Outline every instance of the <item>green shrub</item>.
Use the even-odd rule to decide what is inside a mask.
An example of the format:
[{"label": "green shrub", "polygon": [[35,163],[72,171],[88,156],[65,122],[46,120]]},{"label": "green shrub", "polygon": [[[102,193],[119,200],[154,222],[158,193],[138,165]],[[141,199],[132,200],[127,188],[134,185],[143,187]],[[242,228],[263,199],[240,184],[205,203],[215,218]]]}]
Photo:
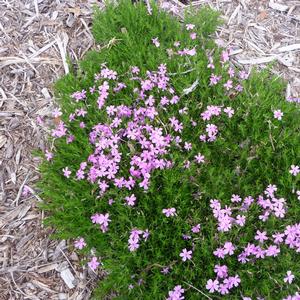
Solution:
[{"label": "green shrub", "polygon": [[[183,24],[152,4],[152,15],[142,3],[134,4],[124,0],[117,5],[107,4],[105,11],[95,11],[93,34],[102,50],[89,52],[78,68],[58,81],[54,87],[61,111],[55,110],[54,115],[62,120],[52,131],[53,147],[40,167],[42,178],[39,184],[44,201],[42,208],[49,213],[45,223],[56,228],[55,238],[75,239],[75,246],[87,257],[93,248],[95,255],[89,266],[94,269],[100,262],[108,274],[94,294],[95,299],[102,299],[114,293],[117,299],[167,299],[178,299],[172,291],[176,285],[181,285],[186,299],[240,299],[244,297],[281,299],[297,292],[300,276],[298,268],[300,245],[300,215],[298,166],[300,158],[299,107],[284,100],[284,84],[281,79],[271,76],[269,71],[253,72],[248,79],[246,73],[229,65],[227,50],[217,49],[211,36],[219,22],[217,13],[207,8],[187,13]],[[225,265],[218,275],[219,289],[214,293],[209,284],[216,278],[215,265]],[[293,283],[288,285],[283,279],[289,269],[295,276]],[[260,242],[257,230],[267,232],[268,240]],[[283,232],[282,240],[276,244],[272,235]],[[293,164],[295,177],[290,173]],[[260,250],[264,258],[257,257]],[[227,246],[233,247],[233,255]]]}]

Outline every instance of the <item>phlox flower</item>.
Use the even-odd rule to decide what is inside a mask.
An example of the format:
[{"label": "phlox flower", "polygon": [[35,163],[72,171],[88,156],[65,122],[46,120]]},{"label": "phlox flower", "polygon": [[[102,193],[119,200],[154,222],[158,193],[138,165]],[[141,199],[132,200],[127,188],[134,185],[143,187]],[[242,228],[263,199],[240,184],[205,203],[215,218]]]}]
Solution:
[{"label": "phlox flower", "polygon": [[184,289],[180,286],[182,285],[178,285],[171,291],[169,291],[168,295],[169,297],[165,300],[180,300],[184,299],[184,295],[183,297]]},{"label": "phlox flower", "polygon": [[47,150],[45,152],[45,156],[47,161],[51,161],[52,160],[54,155],[52,154],[54,153],[52,153]]},{"label": "phlox flower", "polygon": [[62,113],[60,108],[55,108],[52,112],[52,116],[55,118],[57,118],[63,115],[62,114]]},{"label": "phlox flower", "polygon": [[67,127],[66,129],[65,125],[63,121],[60,121],[60,122],[55,129],[52,129],[52,134],[51,132],[52,137],[57,137],[59,138],[65,136],[67,132]]},{"label": "phlox flower", "polygon": [[236,91],[241,92],[242,92],[244,88],[243,87],[241,84],[238,84],[235,88]]},{"label": "phlox flower", "polygon": [[207,282],[206,287],[207,291],[208,289],[210,293],[213,293],[219,290],[219,282],[216,278],[215,280],[209,279]]},{"label": "phlox flower", "polygon": [[37,116],[36,119],[38,125],[43,125],[44,121],[42,116]]},{"label": "phlox flower", "polygon": [[75,120],[76,116],[74,113],[71,113],[69,116],[69,122],[71,122]]},{"label": "phlox flower", "polygon": [[231,198],[231,202],[236,203],[241,202],[241,200],[242,200],[240,196],[238,195],[233,194]]},{"label": "phlox flower", "polygon": [[175,41],[173,45],[175,46],[173,47],[179,47],[180,45],[180,41]]},{"label": "phlox flower", "polygon": [[244,226],[246,221],[246,217],[242,215],[241,217],[241,215],[237,215],[236,220],[235,222],[237,222],[235,223],[242,227]]},{"label": "phlox flower", "polygon": [[183,262],[185,262],[187,260],[191,260],[192,256],[192,252],[193,254],[192,250],[187,250],[185,247],[180,254],[179,256],[181,257]]},{"label": "phlox flower", "polygon": [[187,142],[185,142],[184,145],[184,149],[188,151],[192,149],[192,144]]},{"label": "phlox flower", "polygon": [[275,245],[270,245],[266,250],[266,256],[271,256],[275,257],[278,256],[279,252],[280,254],[280,249]]},{"label": "phlox flower", "polygon": [[193,33],[190,33],[190,37],[193,41],[194,40],[197,38],[197,34],[195,32],[191,32]]},{"label": "phlox flower", "polygon": [[287,283],[291,284],[293,281],[295,277],[290,270],[288,272],[287,270],[287,275],[284,279],[284,282]]},{"label": "phlox flower", "polygon": [[233,81],[231,80],[229,80],[223,85],[227,91],[231,89],[233,86]]},{"label": "phlox flower", "polygon": [[174,208],[166,208],[168,209],[164,209],[163,208],[162,213],[165,214],[166,217],[172,217],[176,215],[176,209]]},{"label": "phlox flower", "polygon": [[160,45],[160,43],[157,37],[152,39],[152,43],[157,47],[161,46]]},{"label": "phlox flower", "polygon": [[213,253],[216,257],[224,259],[225,257],[225,252],[223,248],[217,248]]},{"label": "phlox flower", "polygon": [[260,243],[264,243],[264,241],[268,240],[266,231],[260,232],[262,231],[257,230],[256,233],[255,237],[254,237],[256,241],[257,239]]},{"label": "phlox flower", "polygon": [[219,290],[218,290],[221,295],[224,295],[229,294],[229,288],[227,283],[221,283],[219,286]]},{"label": "phlox flower", "polygon": [[97,257],[92,257],[91,261],[88,263],[88,266],[94,271],[97,269],[100,264],[97,259]]},{"label": "phlox flower", "polygon": [[132,74],[139,74],[140,70],[137,66],[132,66],[131,69]]},{"label": "phlox flower", "polygon": [[239,77],[243,80],[248,79],[249,75],[248,73],[243,70],[239,72]]},{"label": "phlox flower", "polygon": [[201,226],[202,225],[198,224],[194,226],[193,226],[191,230],[193,233],[199,233],[201,228]]},{"label": "phlox flower", "polygon": [[134,194],[133,194],[130,196],[125,197],[126,202],[127,200],[127,205],[132,206],[136,205],[135,204],[136,198]]},{"label": "phlox flower", "polygon": [[78,91],[76,92],[71,95],[72,98],[76,100],[76,102],[80,102],[78,101],[82,100],[86,98],[86,91],[84,90],[80,91],[82,92]]},{"label": "phlox flower", "polygon": [[215,85],[220,81],[222,77],[220,76],[214,75],[216,74],[211,74],[210,79],[210,84],[209,84],[210,86]]},{"label": "phlox flower", "polygon": [[62,169],[63,173],[63,175],[67,178],[69,178],[71,174],[71,172],[68,167],[66,167]]},{"label": "phlox flower", "polygon": [[81,116],[84,117],[87,113],[87,111],[81,108],[82,109],[76,109],[75,113],[76,113],[77,116]]},{"label": "phlox flower", "polygon": [[66,140],[67,144],[72,143],[74,141],[75,137],[74,135],[69,135],[71,136],[68,136]]},{"label": "phlox flower", "polygon": [[283,239],[285,235],[281,233],[276,233],[272,235],[272,236],[274,240],[273,240],[275,244],[279,244],[283,242],[285,240]]},{"label": "phlox flower", "polygon": [[108,226],[111,221],[111,219],[109,219],[109,213],[103,214],[99,214],[97,213],[91,216],[92,223],[99,224],[102,231],[104,233],[108,230]]},{"label": "phlox flower", "polygon": [[230,242],[228,242],[228,241],[224,243],[223,250],[224,248],[224,253],[230,255],[230,256],[234,254],[234,250],[236,249],[234,245]]},{"label": "phlox flower", "polygon": [[229,61],[229,52],[227,50],[223,50],[221,54],[221,63],[225,63],[225,62]]},{"label": "phlox flower", "polygon": [[214,271],[216,274],[218,278],[226,278],[228,275],[228,267],[225,265],[215,265],[214,270]]},{"label": "phlox flower", "polygon": [[199,137],[200,141],[205,142],[206,142],[207,138],[208,137],[204,134],[205,135],[200,135]]},{"label": "phlox flower", "polygon": [[205,162],[205,158],[204,155],[203,155],[200,153],[198,153],[195,157],[195,159],[198,164],[203,163]]},{"label": "phlox flower", "polygon": [[193,30],[195,27],[195,25],[193,24],[186,24],[186,29],[189,30]]},{"label": "phlox flower", "polygon": [[230,78],[234,77],[235,73],[234,69],[231,67],[230,67],[228,71],[229,76]]},{"label": "phlox flower", "polygon": [[300,190],[299,190],[297,191],[296,192],[296,193],[298,197],[297,197],[299,201],[300,199]]},{"label": "phlox flower", "polygon": [[289,173],[293,175],[293,176],[297,176],[300,172],[300,169],[298,165],[291,165],[291,167],[289,171]]},{"label": "phlox flower", "polygon": [[161,273],[165,275],[169,273],[170,269],[169,267],[164,267],[161,271]]},{"label": "phlox flower", "polygon": [[31,192],[28,186],[26,185],[24,185],[23,188],[22,192],[22,196],[26,197],[31,194]]},{"label": "phlox flower", "polygon": [[226,107],[224,110],[224,111],[228,116],[228,118],[231,118],[232,117],[234,113],[234,109],[233,109],[230,107]]},{"label": "phlox flower", "polygon": [[75,248],[80,249],[80,250],[84,248],[86,245],[84,238],[80,238],[76,240],[75,240],[74,244]]},{"label": "phlox flower", "polygon": [[216,135],[218,132],[218,127],[216,125],[212,124],[207,124],[206,127],[206,131],[209,137]]},{"label": "phlox flower", "polygon": [[278,120],[282,120],[283,114],[284,113],[280,110],[276,110],[272,113],[274,113],[274,118]]}]

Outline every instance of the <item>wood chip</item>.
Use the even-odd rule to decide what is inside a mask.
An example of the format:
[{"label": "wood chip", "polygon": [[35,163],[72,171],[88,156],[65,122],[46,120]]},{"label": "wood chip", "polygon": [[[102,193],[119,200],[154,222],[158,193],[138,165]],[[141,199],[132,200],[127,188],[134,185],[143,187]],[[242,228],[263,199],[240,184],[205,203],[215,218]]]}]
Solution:
[{"label": "wood chip", "polygon": [[69,289],[71,289],[75,287],[74,283],[75,281],[75,279],[72,273],[69,268],[67,268],[63,270],[60,273],[60,275]]},{"label": "wood chip", "polygon": [[247,65],[247,64],[252,65],[263,64],[268,63],[277,59],[277,56],[273,55],[275,56],[263,57],[259,58],[245,59],[239,59],[238,61],[240,64]]},{"label": "wood chip", "polygon": [[281,4],[277,3],[276,3],[272,0],[269,3],[269,7],[276,10],[283,12],[288,11],[289,7],[286,5]]}]

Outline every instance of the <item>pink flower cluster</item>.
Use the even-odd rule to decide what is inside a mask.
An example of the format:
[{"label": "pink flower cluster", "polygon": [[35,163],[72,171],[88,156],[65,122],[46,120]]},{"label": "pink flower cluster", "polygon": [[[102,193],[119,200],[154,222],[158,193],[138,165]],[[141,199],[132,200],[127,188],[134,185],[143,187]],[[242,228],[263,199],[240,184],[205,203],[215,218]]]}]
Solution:
[{"label": "pink flower cluster", "polygon": [[145,231],[138,229],[132,229],[128,241],[128,248],[130,252],[134,252],[135,251],[139,248],[141,239],[142,237],[146,242],[150,234],[147,228]]},{"label": "pink flower cluster", "polygon": [[183,296],[184,292],[184,289],[180,286],[182,285],[179,285],[175,286],[173,290],[168,292],[168,298],[165,300],[180,300],[185,299],[184,294]]},{"label": "pink flower cluster", "polygon": [[92,223],[97,224],[99,224],[102,231],[104,233],[108,231],[108,226],[111,221],[109,218],[109,213],[103,214],[99,214],[97,213],[91,216]]},{"label": "pink flower cluster", "polygon": [[232,276],[228,276],[228,267],[225,265],[215,265],[214,272],[215,272],[217,277],[214,279],[210,279],[207,281],[206,288],[210,293],[218,292],[222,295],[229,294],[230,290],[235,287],[238,287],[241,281],[239,275]]},{"label": "pink flower cluster", "polygon": [[[246,197],[242,202],[242,198],[238,195],[233,194],[231,198],[231,203],[241,203],[239,209],[240,213],[246,212],[249,208],[251,204],[255,203],[262,209],[262,213],[258,218],[264,222],[272,215],[278,218],[283,218],[286,213],[286,200],[283,198],[278,198],[274,195],[277,190],[277,186],[270,184],[266,189],[263,195],[258,196],[256,201],[250,196]],[[217,219],[218,223],[218,230],[222,232],[227,232],[231,229],[233,225],[244,226],[246,221],[246,216],[239,214],[235,217],[232,216],[232,208],[226,205],[223,209],[219,200],[214,199],[210,201],[210,206],[213,210],[213,216]]]}]

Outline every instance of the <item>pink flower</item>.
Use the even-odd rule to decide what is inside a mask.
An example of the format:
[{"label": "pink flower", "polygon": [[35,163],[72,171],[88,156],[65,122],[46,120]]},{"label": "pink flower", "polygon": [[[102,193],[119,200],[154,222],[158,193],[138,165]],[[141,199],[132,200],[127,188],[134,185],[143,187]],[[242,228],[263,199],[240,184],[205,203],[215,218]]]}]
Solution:
[{"label": "pink flower", "polygon": [[71,172],[68,167],[66,167],[63,169],[63,173],[65,177],[69,178],[71,173]]},{"label": "pink flower", "polygon": [[75,240],[74,244],[75,248],[80,249],[80,250],[84,248],[86,245],[84,238],[80,238],[76,240]]},{"label": "pink flower", "polygon": [[195,157],[195,159],[198,164],[203,163],[205,162],[204,158],[206,158],[202,155],[200,154],[202,153],[198,153]]},{"label": "pink flower", "polygon": [[275,245],[272,245],[267,248],[265,254],[266,252],[266,256],[271,256],[275,257],[280,253],[280,249]]},{"label": "pink flower", "polygon": [[109,199],[108,202],[109,205],[111,206],[115,201],[113,199]]},{"label": "pink flower", "polygon": [[111,219],[109,219],[109,213],[103,214],[99,214],[97,213],[91,216],[92,223],[99,224],[102,231],[104,233],[108,230],[108,226],[111,221]]},{"label": "pink flower", "polygon": [[216,278],[215,280],[209,279],[207,282],[206,287],[207,291],[208,289],[210,293],[214,293],[214,292],[219,290],[219,282]]},{"label": "pink flower", "polygon": [[180,300],[184,299],[184,296],[182,294],[184,293],[184,289],[180,286],[182,285],[178,285],[171,291],[169,291],[168,295],[169,297],[165,300]]},{"label": "pink flower", "polygon": [[225,87],[227,91],[231,89],[233,87],[232,83],[233,84],[232,80],[228,80],[223,86]]},{"label": "pink flower", "polygon": [[245,216],[237,215],[236,220],[236,224],[237,224],[242,227],[244,226],[246,221],[246,217]]},{"label": "pink flower", "polygon": [[228,275],[228,267],[225,265],[215,265],[214,272],[216,273],[217,277],[222,278],[226,278]]},{"label": "pink flower", "polygon": [[24,185],[23,188],[22,192],[22,196],[26,197],[31,194],[31,192],[30,188],[26,185]]},{"label": "pink flower", "polygon": [[192,253],[194,253],[190,250],[188,251],[185,247],[180,254],[179,256],[182,258],[182,261],[190,260],[192,257]]},{"label": "pink flower", "polygon": [[194,40],[197,38],[197,34],[194,32],[193,31],[190,35],[190,37],[193,41]]},{"label": "pink flower", "polygon": [[225,50],[223,52],[222,50],[221,57],[221,63],[225,63],[225,62],[229,61],[229,52]]},{"label": "pink flower", "polygon": [[275,110],[274,113],[274,118],[280,120],[282,120],[283,112],[280,110]]},{"label": "pink flower", "polygon": [[133,66],[132,68],[131,66],[131,70],[132,74],[139,74],[140,70],[137,66]]},{"label": "pink flower", "polygon": [[59,108],[55,108],[52,112],[52,116],[55,118],[57,118],[61,116],[62,114],[61,109]]},{"label": "pink flower", "polygon": [[126,202],[127,200],[127,205],[132,206],[136,205],[135,204],[136,198],[134,194],[133,194],[130,196],[125,197]]},{"label": "pink flower", "polygon": [[234,250],[236,249],[234,245],[230,242],[225,242],[224,245],[224,253],[230,255],[230,256],[234,254]]},{"label": "pink flower", "polygon": [[53,159],[53,153],[52,153],[47,150],[46,150],[45,154],[47,162],[48,161],[49,161]]},{"label": "pink flower", "polygon": [[180,41],[175,41],[174,43],[174,47],[179,47],[180,45]]},{"label": "pink flower", "polygon": [[291,284],[293,281],[295,277],[290,270],[288,272],[287,270],[287,275],[284,279],[284,282],[287,283]]},{"label": "pink flower", "polygon": [[88,264],[89,268],[90,267],[94,272],[100,264],[97,260],[97,257],[93,257],[92,259]]},{"label": "pink flower", "polygon": [[224,110],[224,111],[228,116],[228,118],[231,118],[233,116],[234,112],[234,110],[230,107],[226,107]]},{"label": "pink flower", "polygon": [[193,30],[195,27],[195,25],[193,24],[186,24],[186,29],[189,30]]},{"label": "pink flower", "polygon": [[172,217],[176,215],[176,209],[174,208],[166,208],[168,209],[163,209],[162,211],[164,215],[165,213],[166,218],[167,217],[173,216]]},{"label": "pink flower", "polygon": [[300,169],[299,166],[295,165],[291,165],[291,168],[289,172],[291,174],[294,176],[296,176],[300,173]]},{"label": "pink flower", "polygon": [[242,200],[240,196],[238,195],[233,194],[231,198],[231,202],[235,203],[240,202],[242,201],[240,200]]},{"label": "pink flower", "polygon": [[265,235],[267,234],[266,231],[261,232],[258,230],[257,230],[255,238],[255,240],[257,240],[261,243],[262,243],[266,240],[268,240],[267,236]]},{"label": "pink flower", "polygon": [[193,226],[191,230],[193,233],[199,233],[201,228],[201,226],[202,225],[198,224],[194,226]]},{"label": "pink flower", "polygon": [[157,37],[155,38],[153,38],[152,41],[155,46],[158,47],[160,46],[160,43]]}]

